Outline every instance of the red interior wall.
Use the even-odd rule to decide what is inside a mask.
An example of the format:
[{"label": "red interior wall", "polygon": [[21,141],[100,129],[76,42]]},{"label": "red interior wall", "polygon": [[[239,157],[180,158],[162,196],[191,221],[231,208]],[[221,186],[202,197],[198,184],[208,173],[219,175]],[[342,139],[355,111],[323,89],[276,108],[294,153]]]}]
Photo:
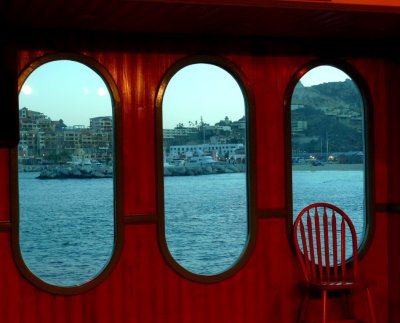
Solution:
[{"label": "red interior wall", "polygon": [[[157,223],[124,223],[122,253],[114,270],[99,286],[81,294],[72,296],[54,295],[37,288],[21,276],[14,262],[10,244],[10,231],[0,230],[0,322],[60,323],[75,322],[125,322],[217,323],[270,322],[283,323],[295,322],[302,294],[297,285],[302,281],[302,274],[291,248],[291,242],[287,234],[287,219],[283,215],[290,216],[286,199],[285,114],[283,103],[288,83],[296,71],[315,57],[304,55],[232,54],[221,46],[215,50],[217,54],[240,68],[253,98],[256,120],[250,127],[255,127],[256,145],[257,207],[254,216],[261,215],[257,220],[257,235],[255,247],[246,265],[235,275],[219,283],[205,284],[190,281],[177,274],[165,261],[158,244]],[[355,66],[366,81],[372,96],[373,136],[372,165],[376,191],[372,197],[381,209],[372,215],[376,221],[373,237],[367,253],[360,261],[361,273],[376,282],[372,290],[379,322],[400,322],[399,298],[400,282],[398,276],[400,265],[396,243],[400,242],[398,231],[400,224],[397,214],[387,212],[384,206],[388,203],[399,203],[398,162],[400,157],[397,138],[399,113],[395,106],[400,100],[388,99],[400,84],[393,72],[393,66],[382,59],[355,58],[346,60]],[[86,51],[82,53],[97,60],[110,72],[116,83],[121,97],[122,118],[123,216],[157,215],[155,165],[155,100],[157,88],[165,72],[179,59],[200,49],[192,46],[189,50],[179,52],[134,50],[114,52]],[[10,221],[8,149],[1,149],[0,157],[0,221]],[[33,60],[43,55],[43,51],[19,51],[19,72]],[[363,318],[364,304],[360,302],[355,304],[357,313]],[[397,178],[390,176],[392,169]]]}]

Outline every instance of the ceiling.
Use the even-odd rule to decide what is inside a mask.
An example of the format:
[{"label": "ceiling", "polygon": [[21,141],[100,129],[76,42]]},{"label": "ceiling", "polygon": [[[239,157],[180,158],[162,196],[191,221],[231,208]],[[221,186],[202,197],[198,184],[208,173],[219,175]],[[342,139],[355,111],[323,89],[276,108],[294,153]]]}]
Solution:
[{"label": "ceiling", "polygon": [[400,8],[389,8],[367,7],[335,6],[324,0],[316,4],[301,4],[284,1],[251,1],[187,1],[147,0],[43,0],[9,0],[0,2],[0,18],[3,33],[16,29],[28,34],[33,29],[50,29],[64,31],[73,30],[148,33],[160,33],[216,35],[232,35],[310,38],[320,37],[327,38],[364,38],[387,39],[400,36]]}]

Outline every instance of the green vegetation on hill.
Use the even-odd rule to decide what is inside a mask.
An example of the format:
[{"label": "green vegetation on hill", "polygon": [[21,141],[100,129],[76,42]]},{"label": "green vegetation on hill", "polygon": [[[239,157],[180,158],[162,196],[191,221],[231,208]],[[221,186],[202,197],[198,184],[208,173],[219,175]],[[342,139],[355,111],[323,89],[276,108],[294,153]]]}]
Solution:
[{"label": "green vegetation on hill", "polygon": [[307,128],[304,132],[304,137],[318,138],[302,144],[301,151],[316,152],[320,151],[322,146],[323,151],[326,151],[327,141],[329,151],[341,152],[352,151],[363,151],[362,134],[346,125],[318,110],[312,107],[305,107],[303,108],[292,111],[292,120],[306,120],[308,125]]},{"label": "green vegetation on hill", "polygon": [[363,151],[362,120],[362,98],[358,89],[352,80],[347,79],[345,82],[335,82],[325,83],[309,87],[305,87],[299,82],[295,88],[292,98],[292,109],[291,116],[293,125],[299,121],[306,122],[304,129],[293,135],[293,148],[298,151],[309,152],[329,151],[334,152]]},{"label": "green vegetation on hill", "polygon": [[348,79],[343,82],[333,82],[325,83],[309,87],[305,87],[299,82],[296,86],[292,98],[292,104],[304,105],[316,108],[323,107],[341,108],[345,111],[360,112],[362,109],[362,98],[358,89],[352,80]]}]

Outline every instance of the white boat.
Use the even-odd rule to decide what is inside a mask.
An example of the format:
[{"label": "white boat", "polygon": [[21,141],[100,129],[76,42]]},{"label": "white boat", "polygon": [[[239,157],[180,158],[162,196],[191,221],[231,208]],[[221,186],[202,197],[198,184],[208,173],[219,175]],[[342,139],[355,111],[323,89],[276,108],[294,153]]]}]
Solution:
[{"label": "white boat", "polygon": [[187,163],[187,165],[191,166],[198,165],[210,164],[217,163],[210,155],[204,155],[200,156],[194,156],[189,159]]}]

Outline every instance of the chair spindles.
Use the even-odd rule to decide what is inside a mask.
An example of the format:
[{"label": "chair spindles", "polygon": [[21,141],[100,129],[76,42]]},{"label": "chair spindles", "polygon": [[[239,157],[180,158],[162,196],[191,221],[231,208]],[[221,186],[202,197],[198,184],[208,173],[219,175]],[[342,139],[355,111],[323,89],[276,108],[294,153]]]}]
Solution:
[{"label": "chair spindles", "polygon": [[300,234],[302,243],[304,259],[303,263],[304,271],[308,273],[306,276],[307,280],[309,280],[311,279],[310,274],[310,267],[312,263],[310,260],[307,246],[307,242],[305,232],[304,225],[302,221],[300,221]]},{"label": "chair spindles", "polygon": [[310,251],[311,271],[311,275],[313,278],[315,280],[317,276],[316,270],[315,255],[314,242],[313,235],[313,231],[314,233],[311,217],[309,211],[307,213],[307,222],[308,238]]},{"label": "chair spindles", "polygon": [[337,281],[338,279],[338,259],[337,240],[337,236],[336,217],[335,212],[336,211],[332,210],[332,216],[331,220],[332,230],[332,235],[333,255],[333,260],[334,276],[334,280]]},{"label": "chair spindles", "polygon": [[341,268],[342,280],[344,281],[346,278],[346,228],[345,221],[342,217],[341,226]]},{"label": "chair spindles", "polygon": [[323,272],[321,243],[321,239],[320,224],[318,210],[316,206],[315,208],[314,219],[316,235],[317,258],[318,260],[318,273],[319,271],[318,280],[321,281],[322,281],[323,277]]},{"label": "chair spindles", "polygon": [[324,245],[325,265],[326,279],[329,283],[330,279],[330,259],[329,249],[330,251],[329,244],[329,233],[328,228],[329,230],[328,223],[328,217],[327,215],[326,208],[324,208],[323,214],[323,218],[324,238]]},{"label": "chair spindles", "polygon": [[[344,291],[362,287],[366,288],[367,295],[369,293],[367,284],[361,285],[357,278],[358,259],[357,244],[357,237],[355,229],[349,217],[341,210],[335,206],[327,203],[316,203],[310,205],[302,210],[299,214],[294,223],[294,241],[298,258],[301,264],[307,282],[306,286],[310,289],[316,289],[322,292],[323,297],[322,322],[327,320],[326,304],[328,299],[328,291],[333,290]],[[369,296],[368,303],[370,311],[371,322],[375,322],[375,317],[371,299]],[[346,261],[346,256],[351,257],[345,253],[352,253],[351,264],[347,266]],[[298,247],[301,239],[302,248]],[[351,234],[346,236],[346,232]],[[346,244],[350,244],[349,248]],[[349,269],[349,273],[345,272]]]}]

